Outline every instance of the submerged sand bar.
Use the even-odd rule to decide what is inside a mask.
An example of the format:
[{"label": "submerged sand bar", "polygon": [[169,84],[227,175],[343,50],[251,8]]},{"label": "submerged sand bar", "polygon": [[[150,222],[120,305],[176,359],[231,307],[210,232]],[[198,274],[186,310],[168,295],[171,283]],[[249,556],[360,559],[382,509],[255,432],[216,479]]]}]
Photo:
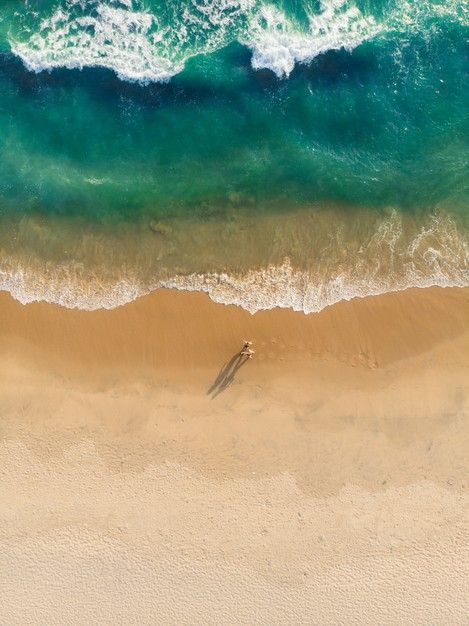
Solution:
[{"label": "submerged sand bar", "polygon": [[[0,558],[1,586],[0,621],[11,624],[115,623],[226,624],[464,624],[468,611],[466,588],[469,561],[467,510],[469,371],[469,289],[429,288],[343,302],[310,316],[282,309],[251,314],[237,307],[214,304],[205,294],[161,290],[111,311],[74,311],[41,302],[24,306],[0,293]],[[212,388],[221,370],[247,338],[254,340],[255,358],[238,369],[225,389]]]}]

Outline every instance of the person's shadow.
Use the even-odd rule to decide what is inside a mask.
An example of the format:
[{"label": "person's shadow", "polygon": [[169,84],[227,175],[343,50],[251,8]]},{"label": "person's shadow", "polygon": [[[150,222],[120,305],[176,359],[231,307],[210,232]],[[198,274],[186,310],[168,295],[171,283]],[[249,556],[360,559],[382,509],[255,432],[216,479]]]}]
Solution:
[{"label": "person's shadow", "polygon": [[213,399],[228,388],[234,381],[237,372],[249,359],[249,357],[238,352],[222,367],[216,378],[208,390],[207,395],[212,394],[212,399]]}]

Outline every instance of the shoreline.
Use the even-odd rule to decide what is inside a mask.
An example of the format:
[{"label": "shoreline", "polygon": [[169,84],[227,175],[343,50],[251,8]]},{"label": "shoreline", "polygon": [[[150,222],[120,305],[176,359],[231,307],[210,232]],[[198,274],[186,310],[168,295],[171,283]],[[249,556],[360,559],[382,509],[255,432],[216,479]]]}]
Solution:
[{"label": "shoreline", "polygon": [[[383,437],[390,450],[407,439],[410,445],[445,430],[444,415],[452,425],[454,417],[468,410],[469,322],[469,289],[441,289],[435,288],[343,302],[312,316],[281,309],[250,314],[235,306],[216,305],[204,294],[163,290],[112,311],[83,312],[42,303],[23,306],[6,294],[0,294],[0,310],[2,314],[0,363],[3,376],[0,396],[11,398],[11,408],[24,405],[31,415],[21,427],[22,409],[10,423],[11,432],[36,433],[41,440],[50,428],[71,443],[79,431],[106,446],[115,439],[125,441],[128,426],[129,442],[145,449],[146,463],[154,463],[153,442],[169,437],[165,450],[171,461],[191,460],[200,471],[228,465],[235,474],[259,462],[269,473],[276,472],[279,454],[285,469],[322,492],[322,482],[308,479],[311,464],[301,434],[308,440],[317,432],[350,431],[357,447],[357,435],[368,437],[370,428]],[[244,339],[254,340],[255,358],[241,363],[236,360]],[[268,444],[276,454],[251,457],[250,451]],[[382,442],[367,453],[379,466]],[[230,437],[239,442],[238,456],[228,454]],[[443,483],[429,463],[425,472],[417,472]],[[369,486],[374,482],[359,470],[358,482]],[[306,456],[297,467],[295,455],[300,448]],[[283,451],[282,435],[294,437]],[[356,468],[349,467],[342,478],[354,475]],[[3,435],[8,432],[8,419],[3,421]],[[326,484],[341,483],[330,476]],[[271,430],[271,419],[278,430]]]},{"label": "shoreline", "polygon": [[8,292],[23,304],[41,301],[81,310],[113,309],[164,288],[208,293],[213,302],[238,305],[252,313],[277,307],[312,313],[343,301],[417,288],[469,286],[467,227],[462,219],[443,211],[421,216],[389,211],[375,211],[339,206],[311,206],[289,211],[252,214],[233,206],[221,217],[206,220],[173,218],[156,221],[148,217],[134,225],[102,223],[95,229],[85,222],[69,218],[40,218],[31,214],[20,220],[3,220],[0,232],[0,289]]},{"label": "shoreline", "polygon": [[[463,624],[468,608],[464,592],[467,575],[467,450],[469,403],[469,289],[429,288],[343,302],[312,315],[281,309],[250,314],[238,307],[213,304],[206,294],[161,290],[117,309],[91,312],[71,310],[44,303],[22,305],[5,293],[0,293],[0,468],[0,570],[10,572],[3,582],[0,620],[9,623],[173,623],[268,624],[280,618],[284,624],[305,623],[306,616],[320,623],[374,624],[378,623]],[[225,389],[212,388],[225,364],[240,348],[244,338],[254,340],[255,357],[238,369]]]}]

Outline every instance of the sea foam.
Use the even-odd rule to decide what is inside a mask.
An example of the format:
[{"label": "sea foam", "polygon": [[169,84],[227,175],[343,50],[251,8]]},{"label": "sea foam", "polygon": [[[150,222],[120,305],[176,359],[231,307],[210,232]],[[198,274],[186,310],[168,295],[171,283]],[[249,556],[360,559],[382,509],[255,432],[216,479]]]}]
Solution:
[{"label": "sea foam", "polygon": [[434,216],[407,240],[400,215],[395,212],[387,219],[383,220],[375,232],[365,239],[352,259],[331,268],[326,264],[304,269],[295,266],[287,256],[281,264],[269,264],[241,272],[195,272],[151,279],[139,276],[138,268],[122,270],[118,279],[106,277],[107,270],[95,271],[85,270],[82,264],[54,265],[47,261],[25,269],[10,258],[0,263],[0,290],[8,291],[16,299],[25,304],[37,301],[44,301],[70,308],[89,310],[116,308],[160,288],[205,292],[217,303],[238,305],[251,313],[280,307],[308,313],[317,312],[342,300],[371,296],[416,287],[469,287],[469,241],[449,217]]},{"label": "sea foam", "polygon": [[80,10],[82,4],[74,0],[69,0],[64,8],[59,8],[48,18],[42,20],[37,31],[32,33],[25,41],[10,40],[12,52],[20,57],[28,69],[37,72],[62,67],[70,69],[99,66],[114,70],[120,79],[143,82],[165,82],[183,69],[183,63],[158,53],[158,45],[165,36],[165,30],[160,28],[156,17],[149,12],[132,10],[132,4],[129,0],[110,3],[101,2],[88,4],[89,13]]},{"label": "sea foam", "polygon": [[362,11],[350,0],[320,0],[319,11],[312,11],[305,2],[308,25],[301,25],[276,5],[258,0],[191,0],[178,8],[169,2],[161,15],[152,13],[150,3],[139,0],[63,0],[53,13],[26,27],[9,40],[12,52],[21,58],[27,68],[36,72],[62,67],[70,69],[99,66],[113,70],[120,79],[144,83],[165,82],[183,69],[187,60],[195,55],[208,54],[236,40],[252,50],[252,67],[269,69],[280,77],[289,75],[297,63],[307,63],[320,54],[331,50],[344,49],[351,50],[367,40],[391,32],[414,32],[420,30],[426,37],[435,27],[435,19],[456,20],[466,25],[469,20],[469,8],[456,0],[426,0],[422,2],[398,1],[379,19]]},{"label": "sea foam", "polygon": [[381,28],[372,17],[366,17],[356,7],[345,0],[322,0],[319,13],[309,13],[309,28],[301,27],[276,6],[256,0],[192,0],[180,14],[155,15],[139,0],[67,0],[53,13],[19,36],[10,38],[10,47],[14,54],[21,58],[27,68],[36,72],[62,67],[70,69],[99,66],[113,70],[120,79],[144,83],[164,82],[183,70],[186,60],[198,54],[208,54],[236,40],[253,50],[252,65],[254,69],[267,68],[279,76],[288,76],[296,62],[305,63],[327,50],[344,48],[351,49],[380,32]]},{"label": "sea foam", "polygon": [[338,275],[321,284],[313,283],[308,272],[295,269],[287,257],[281,266],[272,265],[242,274],[215,273],[179,275],[149,285],[139,281],[137,277],[125,277],[114,283],[104,283],[96,277],[72,277],[68,271],[42,275],[23,269],[11,271],[0,270],[0,291],[6,291],[23,304],[35,302],[47,302],[68,308],[85,310],[112,309],[129,303],[160,288],[168,288],[183,291],[197,291],[207,293],[214,302],[227,305],[236,305],[253,314],[259,311],[277,308],[287,308],[307,314],[314,313],[339,302],[413,288],[444,287],[469,287],[469,270],[461,270],[448,276],[440,269],[424,274],[410,269],[399,277],[384,279],[357,276],[353,282],[345,275]]},{"label": "sea foam", "polygon": [[281,265],[270,265],[241,274],[218,273],[192,274],[188,276],[179,276],[164,282],[163,286],[185,290],[206,292],[212,300],[219,303],[239,305],[251,313],[274,308],[288,308],[308,314],[320,311],[326,307],[339,302],[413,288],[444,287],[469,287],[469,242],[449,217],[433,215],[429,222],[421,227],[410,240],[403,243],[405,239],[401,215],[394,211],[388,219],[383,220],[375,232],[358,250],[358,254],[338,271],[328,272],[324,266],[305,270],[295,268],[287,257]]},{"label": "sea foam", "polygon": [[321,9],[319,14],[309,13],[309,29],[300,31],[277,7],[269,5],[262,6],[252,19],[249,31],[249,38],[245,43],[253,51],[252,64],[254,69],[266,68],[272,70],[278,77],[289,76],[296,63],[307,63],[320,54],[332,50],[342,49],[352,50],[364,41],[377,35],[383,28],[371,17],[365,17],[356,6],[350,6],[342,0],[321,1]]}]

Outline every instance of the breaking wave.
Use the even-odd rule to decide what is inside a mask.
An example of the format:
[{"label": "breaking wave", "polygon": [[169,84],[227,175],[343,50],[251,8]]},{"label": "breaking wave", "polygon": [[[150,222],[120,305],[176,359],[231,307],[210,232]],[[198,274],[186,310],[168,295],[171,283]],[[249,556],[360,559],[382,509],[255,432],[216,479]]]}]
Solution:
[{"label": "breaking wave", "polygon": [[144,82],[167,80],[183,69],[183,63],[159,53],[159,49],[167,31],[159,25],[157,18],[149,12],[132,10],[132,3],[128,1],[87,3],[85,12],[82,3],[75,0],[69,0],[64,8],[60,7],[48,18],[42,20],[37,31],[32,33],[25,41],[9,40],[13,53],[20,57],[28,69],[37,72],[62,67],[70,69],[99,66],[113,70],[122,79]]},{"label": "breaking wave", "polygon": [[252,50],[252,65],[254,69],[268,68],[280,77],[289,75],[297,63],[307,63],[321,53],[341,48],[349,50],[378,35],[400,30],[411,31],[434,19],[449,18],[467,22],[469,10],[456,1],[444,3],[430,0],[417,3],[400,0],[390,12],[380,19],[364,13],[350,0],[321,0],[319,12],[306,1],[300,21],[274,4],[251,0],[192,0],[188,2],[165,2],[149,10],[152,5],[141,0],[63,0],[49,16],[41,16],[40,12],[28,11],[29,18],[22,16],[20,26],[10,32],[9,44],[13,53],[21,58],[27,68],[36,72],[62,67],[71,69],[98,66],[113,70],[120,79],[145,83],[166,81],[183,70],[187,60],[197,55],[211,53],[236,40]]},{"label": "breaking wave", "polygon": [[349,6],[341,0],[330,0],[321,4],[321,13],[308,15],[308,28],[303,31],[296,28],[283,12],[273,6],[265,5],[261,7],[253,19],[248,39],[244,42],[252,51],[252,68],[257,69],[271,69],[278,77],[287,76],[292,72],[296,63],[307,63],[320,54],[332,50],[344,49],[351,50],[380,32],[382,28],[371,16],[366,17],[354,6]]},{"label": "breaking wave", "polygon": [[469,17],[469,9],[455,0],[448,2],[429,0],[418,3],[400,0],[390,12],[380,19],[364,14],[351,0],[321,0],[319,13],[306,1],[303,20],[297,20],[276,5],[253,0],[194,0],[182,3],[169,2],[158,5],[153,12],[143,0],[63,0],[51,15],[30,21],[23,19],[17,32],[10,33],[9,44],[14,54],[21,58],[27,68],[36,72],[62,67],[69,69],[100,66],[113,70],[120,79],[145,83],[166,81],[183,70],[187,60],[199,54],[208,54],[236,40],[252,50],[252,67],[269,69],[280,77],[289,75],[297,63],[307,63],[321,53],[342,48],[350,50],[381,33],[433,28],[435,19],[454,19],[467,24]]},{"label": "breaking wave", "polygon": [[[106,277],[107,268],[100,271],[85,270],[82,263],[55,265],[48,262],[25,269],[8,256],[0,262],[0,290],[8,291],[16,299],[25,304],[37,301],[44,301],[70,308],[89,310],[116,308],[160,288],[205,292],[217,303],[237,305],[252,313],[277,307],[310,313],[317,312],[342,300],[371,296],[416,287],[469,287],[469,241],[449,217],[434,216],[409,238],[406,233],[401,216],[395,211],[388,219],[384,220],[372,235],[364,239],[349,258],[342,248],[343,241],[328,242],[316,256],[320,260],[307,269],[298,267],[287,256],[280,264],[270,264],[242,272],[205,272],[179,273],[154,279],[142,278],[135,270],[122,270],[119,278]],[[344,260],[330,264],[332,246]]]}]

